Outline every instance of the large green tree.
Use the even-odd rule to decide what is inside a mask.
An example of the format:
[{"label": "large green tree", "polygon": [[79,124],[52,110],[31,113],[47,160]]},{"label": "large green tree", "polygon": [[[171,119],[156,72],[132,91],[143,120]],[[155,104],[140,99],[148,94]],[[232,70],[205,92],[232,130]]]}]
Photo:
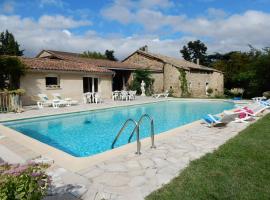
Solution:
[{"label": "large green tree", "polygon": [[0,36],[0,55],[7,55],[22,56],[23,54],[23,50],[20,50],[20,46],[16,40],[15,39],[12,33],[10,33],[7,29],[6,31],[1,33]]},{"label": "large green tree", "polygon": [[245,90],[244,96],[247,97],[261,96],[264,91],[270,91],[270,86],[269,82],[270,78],[270,51],[268,47],[262,50],[258,50],[251,48],[249,52],[236,52],[236,51],[223,54],[220,54],[216,57],[211,65],[215,68],[224,72],[224,85],[226,89],[229,89],[237,87],[244,88]]},{"label": "large green tree", "polygon": [[198,58],[200,60],[200,64],[205,65],[207,65],[207,56],[206,51],[207,53],[207,47],[204,43],[199,40],[195,40],[197,41],[191,41],[186,44],[188,45],[184,45],[180,52],[185,60],[196,63]]},{"label": "large green tree", "polygon": [[26,67],[17,57],[5,56],[0,56],[0,90],[6,89],[11,90],[18,89],[20,85],[20,77],[24,75],[26,71]]},{"label": "large green tree", "polygon": [[117,60],[114,55],[114,51],[112,50],[106,50],[105,52],[105,56],[106,56],[108,60],[117,61]]},{"label": "large green tree", "polygon": [[18,89],[20,84],[20,77],[25,74],[26,68],[26,66],[16,57],[14,56],[22,56],[23,54],[23,50],[20,50],[20,46],[13,36],[14,35],[7,30],[6,31],[1,33],[0,36],[0,90],[7,89],[11,90],[16,89]]}]

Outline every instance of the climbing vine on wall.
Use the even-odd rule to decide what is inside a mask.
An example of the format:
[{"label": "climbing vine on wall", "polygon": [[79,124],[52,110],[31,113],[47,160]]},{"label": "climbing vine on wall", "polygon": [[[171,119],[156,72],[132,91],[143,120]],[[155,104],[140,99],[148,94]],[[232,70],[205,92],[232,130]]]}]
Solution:
[{"label": "climbing vine on wall", "polygon": [[189,91],[188,90],[188,85],[186,77],[186,73],[184,69],[181,69],[177,68],[180,74],[179,77],[180,82],[181,94],[182,97],[189,97],[190,95]]}]

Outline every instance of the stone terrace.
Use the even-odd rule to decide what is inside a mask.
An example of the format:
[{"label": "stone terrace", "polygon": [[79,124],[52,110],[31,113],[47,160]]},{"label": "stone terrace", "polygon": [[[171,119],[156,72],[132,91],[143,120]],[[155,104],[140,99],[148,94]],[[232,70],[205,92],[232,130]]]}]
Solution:
[{"label": "stone terrace", "polygon": [[[50,191],[51,196],[46,197],[46,199],[85,199],[94,200],[109,199],[114,200],[118,199],[123,200],[138,200],[142,199],[153,191],[161,187],[162,185],[167,183],[181,172],[188,165],[190,161],[199,158],[207,153],[212,152],[231,138],[235,136],[242,130],[252,123],[230,123],[224,128],[208,128],[200,123],[202,122],[198,121],[188,125],[172,130],[156,137],[156,149],[150,149],[150,143],[143,143],[140,157],[132,152],[127,152],[120,155],[98,163],[76,172],[71,172],[59,165],[53,164],[49,171],[53,178],[53,187]],[[14,155],[20,156],[13,143],[7,142],[12,140],[12,138],[2,138],[0,141],[0,146],[6,148],[6,151],[13,151]],[[22,151],[30,155],[30,150],[25,147]],[[0,157],[4,157],[1,155],[5,152],[0,151]],[[39,161],[45,159],[40,157]]]}]

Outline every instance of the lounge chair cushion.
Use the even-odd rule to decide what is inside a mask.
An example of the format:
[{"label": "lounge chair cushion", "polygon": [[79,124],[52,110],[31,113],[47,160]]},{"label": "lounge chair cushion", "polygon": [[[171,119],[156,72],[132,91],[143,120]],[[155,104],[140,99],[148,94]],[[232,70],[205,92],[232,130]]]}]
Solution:
[{"label": "lounge chair cushion", "polygon": [[[212,124],[212,123],[216,123],[216,121],[219,121],[220,120],[220,118],[216,116],[212,116],[214,119],[216,119],[214,120],[209,115],[207,115],[205,117],[202,118],[206,121],[207,123]],[[215,120],[217,120],[215,121]]]}]

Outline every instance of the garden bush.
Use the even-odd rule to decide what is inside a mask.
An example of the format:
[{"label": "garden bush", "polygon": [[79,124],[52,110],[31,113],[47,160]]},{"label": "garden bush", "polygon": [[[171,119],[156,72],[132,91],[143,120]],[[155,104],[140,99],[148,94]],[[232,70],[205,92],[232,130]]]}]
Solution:
[{"label": "garden bush", "polygon": [[208,87],[207,92],[210,96],[213,92],[213,89],[212,88],[209,88]]},{"label": "garden bush", "polygon": [[270,97],[270,91],[267,91],[263,93],[263,96],[269,99]]},{"label": "garden bush", "polygon": [[49,166],[44,164],[37,164],[32,162],[24,165],[16,165],[4,164],[0,165],[0,200],[37,200],[41,199],[45,196],[51,181],[49,176],[45,173],[45,169]]}]

